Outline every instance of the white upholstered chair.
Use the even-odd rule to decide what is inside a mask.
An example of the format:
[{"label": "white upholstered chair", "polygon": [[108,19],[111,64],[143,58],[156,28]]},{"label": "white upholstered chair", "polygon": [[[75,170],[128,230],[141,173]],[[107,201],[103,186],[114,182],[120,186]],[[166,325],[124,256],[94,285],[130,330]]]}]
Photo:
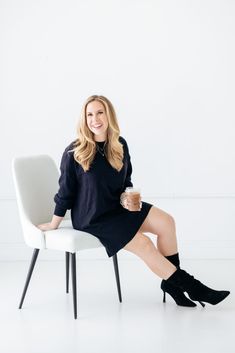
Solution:
[{"label": "white upholstered chair", "polygon": [[[54,196],[58,190],[58,186],[59,172],[53,159],[47,155],[35,155],[37,156],[18,157],[13,159],[12,168],[17,202],[25,243],[34,249],[32,258],[25,284],[19,307],[21,309],[34,267],[40,249],[51,249],[65,252],[66,266],[66,292],[69,293],[69,266],[71,257],[71,268],[73,295],[74,313],[74,318],[77,319],[77,300],[76,277],[76,252],[87,249],[96,248],[103,246],[99,239],[89,233],[73,229],[69,215],[66,214],[58,229],[49,231],[41,231],[36,225],[50,221],[53,215],[55,205],[54,202]],[[117,255],[112,256],[118,292],[119,301],[122,302],[118,266]]]}]

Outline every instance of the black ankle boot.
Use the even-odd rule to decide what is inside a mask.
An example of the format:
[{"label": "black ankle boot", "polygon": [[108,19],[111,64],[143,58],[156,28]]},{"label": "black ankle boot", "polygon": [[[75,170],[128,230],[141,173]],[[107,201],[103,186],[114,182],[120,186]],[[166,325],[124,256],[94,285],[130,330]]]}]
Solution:
[{"label": "black ankle boot", "polygon": [[[167,301],[166,300],[166,293],[167,293],[175,300],[176,304],[180,306],[194,307],[197,305],[196,304],[186,297],[183,291],[179,288],[170,283],[165,280],[162,280],[161,284],[161,288],[163,291],[163,302]],[[176,266],[176,268],[179,268],[180,264],[179,258],[179,254],[177,253],[169,256],[165,256],[170,262]]]},{"label": "black ankle boot", "polygon": [[208,287],[182,269],[178,269],[165,281],[175,286],[176,286],[182,290],[187,292],[190,298],[191,299],[197,301],[204,307],[206,305],[202,302],[207,302],[213,305],[217,304],[226,298],[230,293],[230,291],[219,290],[215,290]]}]

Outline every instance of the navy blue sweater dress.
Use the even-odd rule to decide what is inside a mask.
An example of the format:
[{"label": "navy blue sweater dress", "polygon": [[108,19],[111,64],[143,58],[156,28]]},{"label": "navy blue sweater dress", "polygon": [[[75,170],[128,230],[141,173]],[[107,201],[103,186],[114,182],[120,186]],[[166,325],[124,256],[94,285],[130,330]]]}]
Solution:
[{"label": "navy blue sweater dress", "polygon": [[[89,171],[85,172],[80,164],[75,161],[72,150],[73,146],[73,142],[66,148],[63,154],[60,166],[61,174],[59,180],[59,189],[54,198],[56,204],[54,214],[58,216],[63,217],[68,209],[71,209],[71,216],[72,224],[75,229],[87,232],[97,237],[104,246],[109,257],[113,256],[129,242],[135,235],[144,221],[150,209],[153,205],[142,201],[142,209],[139,211],[130,211],[122,207],[120,203],[120,196],[127,186],[133,186],[131,181],[132,167],[127,142],[121,135],[118,140],[123,144],[124,152],[123,167],[119,172],[111,166],[107,159],[97,150]],[[102,148],[105,142],[95,142]]]}]

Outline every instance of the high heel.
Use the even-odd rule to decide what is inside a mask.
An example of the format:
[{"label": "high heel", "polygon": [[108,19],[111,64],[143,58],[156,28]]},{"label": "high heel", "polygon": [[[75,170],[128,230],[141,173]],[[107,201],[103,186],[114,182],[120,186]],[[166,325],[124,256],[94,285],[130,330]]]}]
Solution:
[{"label": "high heel", "polygon": [[204,307],[205,306],[204,302],[207,302],[213,305],[217,304],[226,298],[230,293],[230,291],[220,290],[215,290],[208,287],[183,270],[178,268],[166,281],[166,282],[178,287],[182,290],[188,293],[190,299],[197,301]]},{"label": "high heel", "polygon": [[[168,293],[175,301],[177,305],[182,306],[193,307],[197,306],[194,302],[190,301],[185,295],[183,291],[169,283],[168,282],[167,284],[165,280],[162,280],[161,284],[161,288],[163,291],[163,301],[165,304],[166,300],[166,293]],[[169,261],[178,268],[180,267],[179,253],[178,252],[172,255],[165,256],[168,261]]]},{"label": "high heel", "polygon": [[166,293],[167,293],[173,298],[177,305],[182,306],[190,307],[194,307],[197,306],[196,303],[193,302],[185,296],[182,290],[176,287],[164,280],[162,280],[161,284],[161,288],[163,291],[163,301],[165,304],[166,300]]}]

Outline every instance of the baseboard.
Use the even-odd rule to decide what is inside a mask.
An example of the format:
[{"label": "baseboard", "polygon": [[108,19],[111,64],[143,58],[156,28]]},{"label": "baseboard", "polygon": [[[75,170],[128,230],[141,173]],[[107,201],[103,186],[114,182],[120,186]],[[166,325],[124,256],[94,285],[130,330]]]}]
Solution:
[{"label": "baseboard", "polygon": [[[191,241],[189,242],[181,242],[179,245],[179,251],[182,259],[235,259],[235,241]],[[32,255],[33,249],[25,245],[25,243],[0,243],[0,261],[29,261]],[[99,248],[95,249],[84,250],[77,254],[77,259],[99,260],[97,259],[105,260],[110,259],[107,254],[104,248]],[[65,255],[62,251],[42,250],[39,254],[39,259],[43,261],[59,261],[64,260]],[[118,259],[128,259],[133,260],[138,258],[136,256],[124,250],[120,250],[118,253]]]}]

